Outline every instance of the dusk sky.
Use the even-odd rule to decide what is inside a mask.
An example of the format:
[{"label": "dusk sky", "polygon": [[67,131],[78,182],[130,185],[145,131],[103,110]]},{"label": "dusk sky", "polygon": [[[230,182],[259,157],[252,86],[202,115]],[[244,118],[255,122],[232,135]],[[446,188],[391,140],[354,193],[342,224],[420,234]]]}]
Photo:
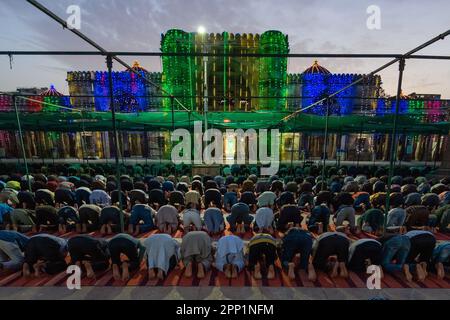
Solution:
[{"label": "dusk sky", "polygon": [[[209,0],[88,0],[39,0],[61,17],[67,18],[66,8],[73,4],[81,6],[81,31],[108,50],[123,51],[159,51],[161,33],[173,27],[195,32],[200,24],[209,32],[260,33],[272,29],[279,30],[289,35],[290,53],[404,53],[450,28],[450,1],[446,0],[400,0],[394,1],[368,0],[310,1],[296,0],[229,0],[225,1]],[[56,22],[23,0],[0,0],[0,50],[95,50],[67,30],[63,30]],[[18,87],[42,87],[54,84],[59,91],[67,94],[66,72],[73,70],[106,70],[103,57],[15,56],[11,71],[8,56],[0,56],[0,90],[14,90]],[[411,60],[406,63],[403,91],[408,94],[412,92],[442,94],[443,98],[450,99],[450,60],[440,61]],[[368,73],[388,60],[383,59],[365,60],[319,59],[319,63],[335,73]],[[395,95],[398,66],[394,66],[380,73],[386,93]],[[369,5],[378,5],[381,10],[381,30],[369,30],[366,25],[367,16],[366,10]],[[420,54],[450,55],[450,36],[421,51]],[[292,73],[301,72],[313,63],[312,59],[289,59],[288,71]],[[160,58],[137,58],[148,71],[161,71]],[[131,64],[135,58],[128,56],[125,60]],[[122,66],[115,65],[117,70],[123,70]]]}]

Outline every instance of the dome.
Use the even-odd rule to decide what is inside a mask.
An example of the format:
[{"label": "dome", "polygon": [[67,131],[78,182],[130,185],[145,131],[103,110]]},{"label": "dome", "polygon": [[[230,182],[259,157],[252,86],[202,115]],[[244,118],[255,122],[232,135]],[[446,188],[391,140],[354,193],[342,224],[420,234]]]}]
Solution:
[{"label": "dome", "polygon": [[331,72],[327,69],[319,65],[317,60],[315,60],[313,64],[313,65],[306,69],[303,73],[306,74],[330,74]]},{"label": "dome", "polygon": [[[147,70],[141,66],[137,60],[135,60],[132,65],[131,69],[135,71],[142,71],[147,72]],[[130,70],[129,68],[128,70]]]},{"label": "dome", "polygon": [[41,93],[41,96],[63,96],[63,94],[62,94],[55,89],[54,85],[50,85],[50,88],[47,90]]}]

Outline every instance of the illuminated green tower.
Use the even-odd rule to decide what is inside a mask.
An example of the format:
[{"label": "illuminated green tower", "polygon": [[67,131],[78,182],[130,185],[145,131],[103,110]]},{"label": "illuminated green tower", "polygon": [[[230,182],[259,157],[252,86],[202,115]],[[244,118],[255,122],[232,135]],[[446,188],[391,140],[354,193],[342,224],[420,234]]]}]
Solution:
[{"label": "illuminated green tower", "polygon": [[[287,75],[287,57],[262,57],[259,69],[259,96],[264,97],[259,99],[259,109],[272,110],[277,110],[284,109],[286,105]],[[263,33],[260,38],[259,49],[259,53],[266,54],[287,54],[289,51],[288,37],[279,31],[270,30]]]},{"label": "illuminated green tower", "polygon": [[[193,71],[194,65],[194,60],[192,56],[162,56],[162,62],[163,66],[162,85],[165,90],[179,99],[186,108],[194,109],[194,102],[195,88],[193,85],[194,75]],[[161,36],[161,53],[192,53],[194,48],[193,35],[181,30],[171,29]],[[168,111],[171,107],[169,98],[163,98],[163,108]]]}]

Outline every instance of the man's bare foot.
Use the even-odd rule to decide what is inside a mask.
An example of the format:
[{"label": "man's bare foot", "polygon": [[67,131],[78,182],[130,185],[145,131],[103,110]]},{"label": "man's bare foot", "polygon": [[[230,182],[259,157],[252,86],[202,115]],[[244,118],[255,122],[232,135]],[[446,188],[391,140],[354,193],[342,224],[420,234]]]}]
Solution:
[{"label": "man's bare foot", "polygon": [[128,234],[133,234],[134,230],[133,231],[133,226],[134,225],[130,224],[128,226],[128,232],[127,230]]},{"label": "man's bare foot", "polygon": [[117,264],[113,264],[112,267],[113,277],[115,280],[119,280],[121,279],[119,267]]},{"label": "man's bare foot", "polygon": [[149,279],[153,279],[156,277],[155,270],[153,268],[149,268],[151,269],[148,269],[148,275]]},{"label": "man's bare foot", "polygon": [[22,268],[23,276],[26,277],[30,277],[31,273],[30,274],[30,269],[28,263],[24,263]]},{"label": "man's bare foot", "polygon": [[443,263],[440,262],[435,265],[437,273],[437,274],[438,279],[443,279],[445,276],[445,272],[444,268]]},{"label": "man's bare foot", "polygon": [[33,265],[34,272],[34,276],[36,277],[40,277],[41,273],[40,267],[41,269],[42,264],[41,264],[38,262]]},{"label": "man's bare foot", "polygon": [[231,266],[230,264],[226,264],[224,267],[224,273],[226,278],[231,278]]},{"label": "man's bare foot", "polygon": [[424,272],[426,278],[428,276],[427,267],[427,262],[420,262],[420,264]]},{"label": "man's bare foot", "polygon": [[346,267],[345,262],[340,262],[339,265],[340,273],[340,277],[347,278],[348,276],[348,272]]},{"label": "man's bare foot", "polygon": [[260,264],[258,263],[257,263],[254,268],[254,273],[253,275],[254,279],[258,280],[262,279],[261,270]]},{"label": "man's bare foot", "polygon": [[205,272],[204,265],[202,263],[198,263],[197,266],[197,278],[202,279],[205,277]]},{"label": "man's bare foot", "polygon": [[130,277],[129,270],[129,266],[127,262],[123,262],[122,265],[122,281],[128,281]]},{"label": "man's bare foot", "polygon": [[100,233],[102,236],[106,234],[106,225],[102,225],[100,229]]},{"label": "man's bare foot", "polygon": [[413,277],[409,269],[409,265],[408,264],[404,264],[403,267],[403,272],[408,282],[411,282],[413,279]]},{"label": "man's bare foot", "polygon": [[86,276],[91,279],[95,278],[95,274],[92,267],[91,263],[88,261],[83,261],[83,264],[86,270]]},{"label": "man's bare foot", "polygon": [[267,278],[268,279],[270,280],[275,278],[275,274],[274,265],[270,265],[268,269]]},{"label": "man's bare foot", "polygon": [[231,270],[231,278],[235,279],[236,278],[238,277],[238,269],[236,265],[232,265]]},{"label": "man's bare foot", "polygon": [[426,276],[426,275],[420,263],[419,263],[417,264],[416,265],[416,269],[417,281],[421,282],[425,280]]},{"label": "man's bare foot", "polygon": [[338,276],[338,269],[339,265],[338,262],[332,262],[332,270],[329,277],[334,278]]},{"label": "man's bare foot", "polygon": [[162,269],[158,269],[157,276],[158,279],[163,280],[164,278],[164,271]]},{"label": "man's bare foot", "polygon": [[384,275],[383,268],[380,266],[379,265],[380,277],[382,280],[384,277]]},{"label": "man's bare foot", "polygon": [[135,232],[134,230],[133,236],[136,236],[140,234],[140,229],[139,225],[136,225],[135,228]]},{"label": "man's bare foot", "polygon": [[295,264],[294,262],[290,262],[288,265],[288,275],[289,279],[294,280],[295,278],[295,273],[294,268],[295,270]]},{"label": "man's bare foot", "polygon": [[308,280],[313,282],[316,281],[317,276],[313,265],[314,264],[310,263],[308,265]]},{"label": "man's bare foot", "polygon": [[318,230],[317,232],[319,235],[323,233],[323,224],[324,223],[321,222],[317,223]]},{"label": "man's bare foot", "polygon": [[184,276],[188,278],[192,277],[192,263],[190,263],[192,262],[188,263],[185,269],[184,275],[186,275]]}]

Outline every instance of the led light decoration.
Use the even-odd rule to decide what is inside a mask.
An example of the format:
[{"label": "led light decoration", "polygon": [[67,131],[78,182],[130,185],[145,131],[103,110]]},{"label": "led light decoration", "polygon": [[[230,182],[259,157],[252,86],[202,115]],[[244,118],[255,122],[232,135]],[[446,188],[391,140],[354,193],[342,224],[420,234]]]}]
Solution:
[{"label": "led light decoration", "polygon": [[[192,105],[193,99],[190,97],[196,95],[192,84],[194,73],[192,66],[194,66],[194,59],[190,56],[163,56],[162,59],[163,70],[162,81],[162,85],[165,90],[179,99],[183,105],[190,106],[192,110],[195,107]],[[171,29],[161,36],[161,52],[166,53],[192,53],[194,50],[194,46],[193,37],[183,30]],[[171,106],[170,98],[163,98],[163,109],[170,110]]]},{"label": "led light decoration", "polygon": [[[287,57],[262,57],[259,68],[259,95],[264,98],[259,99],[259,109],[279,110],[286,108],[287,80]],[[288,37],[279,31],[270,30],[263,33],[260,38],[259,53],[268,54],[287,54],[289,51]]]},{"label": "led light decoration", "polygon": [[[69,107],[70,109],[71,105],[68,97],[64,95],[57,91],[53,85],[50,85],[50,88],[42,93],[41,94],[42,99],[43,97],[43,102],[48,103],[54,104],[60,106]],[[44,104],[43,103],[42,110],[42,111],[47,112],[62,112],[67,110],[60,108],[59,108],[55,106]],[[30,101],[29,100],[30,104],[31,105],[29,109],[34,109],[31,111],[37,111],[32,104],[34,102]]]},{"label": "led light decoration", "polygon": [[[319,65],[317,59],[312,66],[305,70],[302,74],[302,94],[303,98],[302,103],[302,107],[306,107],[324,98],[328,95],[340,90],[356,80],[357,75],[351,74],[332,74],[325,68]],[[354,97],[356,93],[356,86],[351,86],[327,101],[321,103],[305,111],[306,112],[325,116],[328,103],[329,105],[330,114],[341,115],[351,114],[353,112],[354,104]]]},{"label": "led light decoration", "polygon": [[[114,101],[116,110],[120,112],[131,113],[146,111],[151,104],[149,100],[156,90],[150,89],[150,85],[145,82],[144,78],[150,78],[152,81],[152,76],[135,61],[132,67],[132,69],[140,74],[139,76],[129,70],[120,72],[113,72],[112,75]],[[95,102],[95,107],[96,111],[107,111],[110,109],[109,96],[109,86],[108,73],[96,71],[95,74],[94,86]]]}]

